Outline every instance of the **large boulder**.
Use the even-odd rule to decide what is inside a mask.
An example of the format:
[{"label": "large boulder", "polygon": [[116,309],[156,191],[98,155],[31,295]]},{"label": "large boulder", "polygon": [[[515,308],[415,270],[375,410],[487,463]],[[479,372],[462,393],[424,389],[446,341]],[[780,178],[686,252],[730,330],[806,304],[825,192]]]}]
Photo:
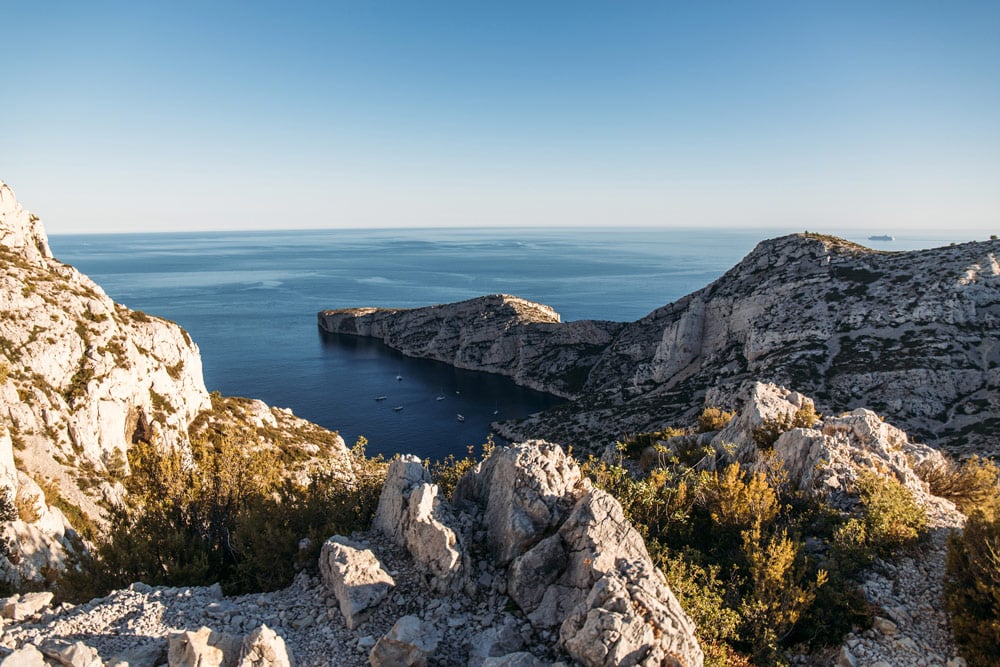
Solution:
[{"label": "large boulder", "polygon": [[170,635],[168,649],[168,667],[236,667],[241,649],[241,642],[238,637],[226,633],[218,632],[204,626],[196,631],[185,631]]},{"label": "large boulder", "polygon": [[774,452],[783,463],[791,481],[800,489],[820,494],[839,505],[851,505],[852,485],[862,471],[866,470],[893,477],[902,483],[919,498],[927,495],[927,489],[914,470],[911,461],[935,462],[940,460],[940,454],[923,445],[910,442],[905,432],[885,422],[874,412],[861,408],[836,417],[828,417],[816,428],[793,429],[781,435],[775,443]]},{"label": "large boulder", "polygon": [[294,667],[294,662],[286,647],[284,640],[276,632],[265,625],[261,625],[244,638],[237,667]]},{"label": "large boulder", "polygon": [[399,545],[407,548],[419,566],[431,575],[432,588],[441,592],[463,588],[463,552],[460,546],[456,521],[449,506],[438,497],[438,487],[430,482],[429,474],[419,458],[408,455],[394,460],[389,467],[373,523],[374,527]]},{"label": "large boulder", "polygon": [[579,467],[559,446],[542,441],[530,441],[525,443],[501,450],[479,464],[476,469],[461,480],[455,494],[455,502],[474,500],[485,506],[485,523],[489,548],[498,565],[505,565],[534,545],[562,521],[570,510],[577,495],[584,485]]}]

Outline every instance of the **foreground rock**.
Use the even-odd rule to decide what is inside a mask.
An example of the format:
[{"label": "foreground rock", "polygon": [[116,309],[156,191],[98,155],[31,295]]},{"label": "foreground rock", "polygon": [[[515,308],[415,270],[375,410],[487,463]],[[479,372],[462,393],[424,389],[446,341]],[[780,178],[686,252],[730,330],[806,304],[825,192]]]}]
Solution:
[{"label": "foreground rock", "polygon": [[322,547],[319,565],[321,577],[337,598],[348,629],[355,629],[367,616],[367,611],[384,600],[395,583],[393,579],[385,570],[372,551],[355,542],[341,536],[334,536],[327,540]]},{"label": "foreground rock", "polygon": [[[570,657],[589,667],[629,664],[658,665],[673,660],[692,667],[702,664],[703,656],[694,634],[694,626],[675,599],[662,574],[652,564],[640,535],[625,519],[617,501],[582,478],[578,467],[558,446],[543,442],[529,442],[499,451],[464,476],[455,492],[455,510],[462,513],[468,539],[460,541],[491,555],[495,567],[506,576],[506,591],[537,630],[557,633],[557,643]],[[409,487],[393,481],[392,469],[380,501],[380,529],[392,536],[401,532],[385,520],[381,507],[397,507]],[[417,466],[417,461],[398,462],[396,476],[403,479],[403,466]]]},{"label": "foreground rock", "polygon": [[892,416],[901,427],[928,443],[962,453],[998,453],[992,434],[1000,424],[1000,350],[993,343],[1000,335],[1000,241],[975,242],[922,251],[882,252],[824,235],[796,234],[765,241],[717,281],[630,324],[579,321],[561,324],[552,309],[512,297],[496,296],[413,310],[357,309],[320,312],[320,327],[329,332],[376,337],[409,355],[433,358],[461,367],[509,375],[521,384],[575,399],[572,404],[549,410],[522,423],[501,423],[502,432],[513,438],[538,437],[597,450],[627,432],[644,432],[691,421],[710,387],[733,392],[750,379],[792,386],[816,399],[821,412],[837,412],[864,407]]},{"label": "foreground rock", "polygon": [[[905,667],[947,667],[958,656],[944,608],[943,589],[948,534],[963,527],[965,518],[950,501],[934,496],[914,470],[922,464],[942,461],[940,452],[917,442],[870,410],[860,409],[818,420],[809,428],[793,428],[778,436],[772,451],[782,463],[792,484],[802,490],[823,497],[835,507],[850,509],[858,502],[852,486],[863,472],[871,472],[902,482],[928,514],[928,538],[893,562],[879,560],[866,576],[862,591],[876,613],[875,627],[847,637],[837,656],[838,664],[870,665],[883,664]],[[768,455],[755,446],[752,432],[769,421],[788,417],[813,404],[810,398],[772,384],[754,383],[744,387],[743,410],[711,440],[721,454],[728,452],[750,466],[767,461]],[[816,664],[812,658],[802,658],[799,664]]]}]

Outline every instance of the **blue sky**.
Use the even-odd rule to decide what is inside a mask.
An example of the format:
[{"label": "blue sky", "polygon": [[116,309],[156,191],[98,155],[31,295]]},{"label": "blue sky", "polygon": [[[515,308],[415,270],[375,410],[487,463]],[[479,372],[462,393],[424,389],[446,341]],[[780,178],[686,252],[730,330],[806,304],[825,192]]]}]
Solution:
[{"label": "blue sky", "polygon": [[342,2],[7,3],[3,10],[0,176],[54,233],[269,228],[513,225],[698,226],[876,231],[962,229],[981,234],[1000,232],[1000,2],[558,2],[462,2],[353,0]]}]

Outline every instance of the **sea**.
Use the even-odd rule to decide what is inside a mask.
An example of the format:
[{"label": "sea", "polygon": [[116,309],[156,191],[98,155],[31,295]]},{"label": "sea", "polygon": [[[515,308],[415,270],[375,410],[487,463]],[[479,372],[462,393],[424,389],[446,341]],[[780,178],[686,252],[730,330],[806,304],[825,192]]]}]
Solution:
[{"label": "sea", "polygon": [[[411,229],[72,235],[54,235],[49,239],[55,256],[93,278],[116,302],[177,322],[188,331],[201,350],[206,386],[223,394],[258,398],[340,433],[350,446],[360,435],[368,439],[368,454],[412,453],[432,460],[478,452],[496,420],[521,417],[558,404],[561,398],[519,387],[504,377],[455,369],[443,363],[409,358],[371,339],[322,333],[317,326],[317,310],[357,306],[414,307],[458,301],[487,294],[507,293],[550,305],[567,321],[582,319],[634,320],[713,281],[748,253],[760,240],[784,233],[776,230],[750,230],[513,228],[509,229]],[[885,250],[933,247],[967,239],[948,238],[943,234],[879,242],[848,236],[852,240]]]}]

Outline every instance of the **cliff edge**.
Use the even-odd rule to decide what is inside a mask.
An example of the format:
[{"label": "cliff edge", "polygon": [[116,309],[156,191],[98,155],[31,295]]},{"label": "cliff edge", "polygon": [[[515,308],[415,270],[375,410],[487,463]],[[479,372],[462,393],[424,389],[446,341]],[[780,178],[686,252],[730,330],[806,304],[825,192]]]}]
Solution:
[{"label": "cliff edge", "polygon": [[[433,358],[465,368],[507,374],[520,384],[574,399],[573,403],[544,412],[518,423],[504,422],[497,427],[510,438],[538,437],[599,447],[627,432],[648,431],[691,419],[710,387],[722,401],[737,395],[744,382],[758,380],[793,386],[815,397],[822,410],[842,411],[864,406],[889,414],[914,435],[957,453],[996,452],[990,435],[1000,424],[1000,282],[999,241],[976,242],[920,251],[880,252],[834,237],[805,233],[763,241],[737,265],[711,284],[632,323],[540,321],[503,314],[512,297],[491,297],[413,310],[362,309],[320,312],[320,325],[324,330],[377,337],[407,354]],[[548,313],[552,310],[533,303],[532,312]]]}]

